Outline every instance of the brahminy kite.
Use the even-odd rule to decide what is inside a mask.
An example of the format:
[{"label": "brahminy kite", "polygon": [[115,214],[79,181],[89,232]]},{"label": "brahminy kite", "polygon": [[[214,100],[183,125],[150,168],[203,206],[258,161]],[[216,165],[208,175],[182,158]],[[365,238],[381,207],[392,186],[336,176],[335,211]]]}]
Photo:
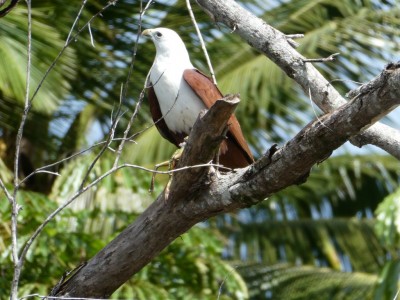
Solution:
[{"label": "brahminy kite", "polygon": [[[217,100],[224,97],[211,79],[196,69],[191,63],[188,52],[181,38],[175,31],[165,28],[145,29],[141,35],[150,37],[156,46],[156,56],[148,77],[148,96],[152,118],[158,130],[163,137],[178,147],[189,134],[201,110],[210,108]],[[221,144],[220,150],[219,163],[230,168],[246,167],[254,161],[248,145],[242,133],[239,123],[233,113],[228,122],[228,128],[227,137]]]}]

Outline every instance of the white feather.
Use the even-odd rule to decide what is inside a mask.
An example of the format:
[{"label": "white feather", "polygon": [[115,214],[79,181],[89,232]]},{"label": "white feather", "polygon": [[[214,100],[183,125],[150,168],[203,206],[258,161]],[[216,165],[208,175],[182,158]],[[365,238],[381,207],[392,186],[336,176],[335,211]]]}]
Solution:
[{"label": "white feather", "polygon": [[178,34],[171,30],[166,28],[155,28],[147,31],[154,43],[156,48],[156,57],[150,72],[150,80],[153,85],[160,107],[163,117],[170,131],[189,133],[201,110],[206,108],[203,103],[193,91],[183,78],[183,73],[185,69],[194,69],[185,46]]}]

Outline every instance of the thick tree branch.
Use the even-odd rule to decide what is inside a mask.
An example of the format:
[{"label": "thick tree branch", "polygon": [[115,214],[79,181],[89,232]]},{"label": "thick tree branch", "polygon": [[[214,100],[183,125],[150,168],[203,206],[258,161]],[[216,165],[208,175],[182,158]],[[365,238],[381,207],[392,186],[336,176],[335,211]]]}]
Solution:
[{"label": "thick tree branch", "polygon": [[259,172],[254,173],[251,169],[239,180],[238,184],[229,188],[233,199],[242,202],[248,198],[251,202],[253,198],[260,199],[281,190],[290,185],[304,182],[312,166],[330,156],[333,151],[353,136],[361,132],[373,124],[400,104],[400,63],[395,70],[385,70],[381,73],[380,80],[374,80],[370,90],[357,96],[350,102],[335,111],[312,122],[302,130],[290,141],[275,153],[268,164]]},{"label": "thick tree branch", "polygon": [[[163,249],[177,237],[208,216],[193,212],[187,216],[181,212],[188,201],[200,194],[198,189],[205,188],[209,168],[195,168],[176,173],[172,176],[171,191],[167,199],[161,194],[156,201],[115,239],[104,248],[72,277],[58,287],[54,292],[53,296],[69,296],[106,298],[112,294],[116,289],[147,264]],[[226,99],[217,101],[204,116],[199,116],[188,139],[180,160],[177,167],[195,165],[206,162],[211,161],[221,143],[225,130],[227,122],[240,100],[234,96]]]},{"label": "thick tree branch", "polygon": [[[318,71],[313,65],[304,61],[305,58],[292,47],[284,34],[267,24],[261,19],[255,16],[242,7],[233,0],[196,0],[201,7],[211,16],[214,21],[223,23],[239,35],[253,47],[264,54],[278,65],[287,75],[295,80],[302,88],[306,95],[311,95],[313,101],[325,112],[330,112],[347,102],[338,92]],[[354,144],[359,147],[368,143],[379,147],[399,159],[400,159],[400,147],[393,147],[389,145],[400,144],[400,131],[395,134],[390,134],[395,130],[383,124],[379,124],[379,126],[374,126],[364,132],[362,136],[350,141]]]},{"label": "thick tree branch", "polygon": [[[251,167],[216,176],[207,169],[193,169],[174,175],[170,195],[166,201],[163,194],[134,222],[76,273],[72,278],[63,283],[55,294],[59,296],[91,297],[102,298],[107,297],[128,279],[152,260],[156,255],[176,238],[197,223],[222,212],[232,211],[258,203],[270,195],[292,185],[302,183],[307,177],[312,166],[328,158],[332,151],[369,126],[400,103],[400,64],[396,68],[384,70],[378,81],[367,90],[334,112],[326,115],[308,125],[294,138],[278,151],[274,147]],[[213,157],[220,141],[228,118],[238,101],[234,99],[232,103],[220,101],[203,116],[198,119],[190,135],[178,166],[208,162]]]}]

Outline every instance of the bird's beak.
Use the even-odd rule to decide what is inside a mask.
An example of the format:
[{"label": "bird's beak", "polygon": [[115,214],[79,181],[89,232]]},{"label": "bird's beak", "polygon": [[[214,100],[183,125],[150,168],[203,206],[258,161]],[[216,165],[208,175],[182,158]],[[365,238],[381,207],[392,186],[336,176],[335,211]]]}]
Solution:
[{"label": "bird's beak", "polygon": [[152,29],[147,29],[143,31],[141,35],[144,36],[146,36],[151,37],[152,33]]}]

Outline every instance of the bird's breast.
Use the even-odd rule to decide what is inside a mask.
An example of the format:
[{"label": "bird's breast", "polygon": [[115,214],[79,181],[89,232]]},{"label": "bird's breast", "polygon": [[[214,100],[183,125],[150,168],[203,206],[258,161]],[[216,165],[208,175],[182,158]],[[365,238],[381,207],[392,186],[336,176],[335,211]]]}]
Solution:
[{"label": "bird's breast", "polygon": [[164,69],[152,69],[150,78],[159,103],[160,109],[169,130],[179,133],[189,134],[189,133],[201,110],[206,108],[202,101],[185,81],[183,78],[183,73],[184,69],[174,68],[166,68]]}]

